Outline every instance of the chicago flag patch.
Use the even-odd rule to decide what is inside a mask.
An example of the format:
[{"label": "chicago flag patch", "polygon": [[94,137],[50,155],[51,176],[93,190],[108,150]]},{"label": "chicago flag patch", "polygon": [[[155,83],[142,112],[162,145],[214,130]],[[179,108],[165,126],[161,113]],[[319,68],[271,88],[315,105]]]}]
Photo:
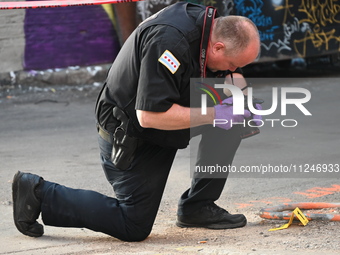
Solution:
[{"label": "chicago flag patch", "polygon": [[175,57],[169,50],[165,50],[164,52],[158,60],[161,63],[166,67],[170,70],[169,71],[173,74],[177,71],[180,65],[180,63]]}]

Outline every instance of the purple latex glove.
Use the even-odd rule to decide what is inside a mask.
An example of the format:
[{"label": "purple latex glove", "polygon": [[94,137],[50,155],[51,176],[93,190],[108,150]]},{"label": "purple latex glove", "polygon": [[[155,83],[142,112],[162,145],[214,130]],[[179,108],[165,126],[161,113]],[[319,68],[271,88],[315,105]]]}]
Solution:
[{"label": "purple latex glove", "polygon": [[236,123],[243,123],[244,119],[247,118],[251,117],[251,113],[247,110],[244,111],[244,115],[233,115],[233,105],[232,107],[233,101],[233,99],[234,98],[230,97],[222,101],[222,104],[216,105],[214,106],[215,110],[215,121],[214,125],[218,127],[223,129],[228,130]]},{"label": "purple latex glove", "polygon": [[[262,119],[262,115],[256,115],[256,114],[252,116],[253,122],[256,123],[254,124],[258,126],[263,125]],[[261,104],[256,104],[255,107],[258,110],[262,110],[262,108]]]}]

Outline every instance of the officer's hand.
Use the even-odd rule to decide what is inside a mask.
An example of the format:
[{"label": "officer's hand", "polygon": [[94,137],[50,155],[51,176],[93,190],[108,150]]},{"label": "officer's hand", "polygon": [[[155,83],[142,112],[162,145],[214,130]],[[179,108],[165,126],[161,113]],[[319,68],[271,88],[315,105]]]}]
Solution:
[{"label": "officer's hand", "polygon": [[250,118],[251,114],[248,110],[244,110],[244,114],[242,115],[233,115],[233,105],[232,107],[233,101],[233,99],[234,98],[230,97],[222,101],[222,104],[216,105],[214,106],[215,110],[215,126],[226,130],[231,129],[234,124],[232,123],[243,123],[243,122],[245,118]]}]

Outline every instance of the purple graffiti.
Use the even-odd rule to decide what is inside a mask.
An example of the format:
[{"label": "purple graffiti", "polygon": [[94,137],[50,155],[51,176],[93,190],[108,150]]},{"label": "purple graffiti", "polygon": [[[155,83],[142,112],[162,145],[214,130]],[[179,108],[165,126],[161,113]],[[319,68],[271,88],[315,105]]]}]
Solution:
[{"label": "purple graffiti", "polygon": [[53,68],[62,68],[70,66],[84,66],[108,63],[112,62],[116,56],[120,47],[117,35],[113,25],[107,14],[101,6],[81,6],[77,7],[50,8],[44,9],[27,9],[24,24],[24,29],[26,40],[24,60],[24,70],[41,70]]}]

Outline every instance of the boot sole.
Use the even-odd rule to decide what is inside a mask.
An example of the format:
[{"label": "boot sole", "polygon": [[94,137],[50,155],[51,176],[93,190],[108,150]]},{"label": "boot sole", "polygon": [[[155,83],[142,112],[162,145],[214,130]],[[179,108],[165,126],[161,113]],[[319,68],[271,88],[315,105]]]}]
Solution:
[{"label": "boot sole", "polygon": [[199,225],[201,224],[190,224],[178,221],[176,223],[177,226],[183,228],[199,228],[218,229],[228,229],[239,228],[244,226],[248,223],[247,222],[246,220],[241,222],[232,224],[230,223],[219,223],[205,224]]}]

